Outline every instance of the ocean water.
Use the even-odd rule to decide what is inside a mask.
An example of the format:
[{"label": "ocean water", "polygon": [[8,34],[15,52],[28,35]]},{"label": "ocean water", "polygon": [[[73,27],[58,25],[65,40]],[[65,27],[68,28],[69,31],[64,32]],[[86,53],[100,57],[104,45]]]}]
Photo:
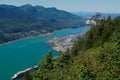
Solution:
[{"label": "ocean water", "polygon": [[53,35],[47,36],[38,37],[26,39],[21,40],[8,44],[0,46],[0,80],[11,80],[11,77],[17,72],[25,69],[32,66],[38,65],[40,61],[45,55],[47,52],[52,50],[53,51],[53,55],[56,56],[57,56],[57,52],[52,49],[47,43],[46,45],[46,41],[55,37],[61,37],[73,34],[82,33],[83,33],[90,29],[90,28],[88,25],[87,27],[83,27],[71,29],[67,29],[56,31],[58,32],[53,33]]}]

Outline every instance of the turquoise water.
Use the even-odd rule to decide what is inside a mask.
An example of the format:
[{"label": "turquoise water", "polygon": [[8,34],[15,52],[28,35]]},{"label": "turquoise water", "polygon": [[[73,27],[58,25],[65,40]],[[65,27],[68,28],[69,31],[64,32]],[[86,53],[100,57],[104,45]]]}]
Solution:
[{"label": "turquoise water", "polygon": [[82,28],[69,29],[61,30],[57,32],[56,31],[53,35],[47,36],[38,37],[26,39],[20,40],[16,42],[8,44],[1,46],[0,47],[0,80],[11,80],[10,78],[17,72],[23,70],[27,68],[38,64],[39,62],[48,51],[52,50],[54,52],[54,56],[58,55],[57,54],[57,52],[52,49],[49,45],[45,43],[45,41],[51,39],[55,37],[61,37],[73,34],[76,34],[80,32],[81,33],[85,32],[91,28],[89,27],[80,27]]}]

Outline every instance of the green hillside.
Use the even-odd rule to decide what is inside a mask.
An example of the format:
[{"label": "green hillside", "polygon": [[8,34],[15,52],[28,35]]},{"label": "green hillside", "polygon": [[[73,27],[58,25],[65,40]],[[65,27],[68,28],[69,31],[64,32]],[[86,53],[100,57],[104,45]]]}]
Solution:
[{"label": "green hillside", "polygon": [[112,21],[110,16],[106,19],[104,19],[100,21],[97,25],[92,27],[85,35],[83,38],[79,38],[74,44],[73,48],[70,51],[69,49],[65,52],[61,52],[57,58],[53,58],[52,56],[52,52],[49,52],[45,57],[39,64],[39,70],[38,70],[34,72],[26,72],[23,79],[21,80],[120,80],[120,17],[118,17],[113,20]]}]

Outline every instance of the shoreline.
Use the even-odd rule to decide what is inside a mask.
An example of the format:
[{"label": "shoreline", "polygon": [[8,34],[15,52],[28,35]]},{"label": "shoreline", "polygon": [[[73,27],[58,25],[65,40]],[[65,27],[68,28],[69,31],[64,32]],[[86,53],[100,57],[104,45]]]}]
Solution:
[{"label": "shoreline", "polygon": [[[76,28],[60,29],[60,30],[55,30],[55,31],[53,31],[53,32],[49,33],[49,35],[46,34],[40,35],[39,36],[31,36],[31,37],[23,38],[21,39],[9,42],[7,44],[9,44],[20,40],[23,40],[23,39],[30,39],[30,38],[41,37],[43,36],[44,37],[44,36],[50,36],[53,35],[56,32],[60,31],[60,30],[69,30],[69,29],[76,29]],[[60,52],[53,48],[53,46],[50,46],[50,44],[49,43],[47,43],[53,50],[57,52]],[[64,37],[62,37],[62,38],[65,38],[65,41],[66,39],[70,38],[69,36],[71,36],[72,35],[64,36]],[[54,57],[55,60],[57,58],[57,56]],[[84,27],[88,27],[88,26],[84,26]],[[78,28],[81,28],[81,27],[78,27]],[[51,38],[50,40],[52,40]],[[61,38],[60,39],[61,39]],[[74,39],[74,38],[73,38]],[[6,44],[6,43],[5,43]]]},{"label": "shoreline", "polygon": [[0,44],[0,46],[2,46],[16,42],[21,40],[34,38],[38,37],[49,36],[53,34],[55,32],[57,31],[54,31],[54,32],[45,34],[41,34],[37,36],[30,36],[19,39],[18,39],[11,41]]},{"label": "shoreline", "polygon": [[[2,46],[16,42],[21,40],[33,38],[38,37],[49,36],[53,34],[58,31],[62,30],[66,30],[78,28],[82,28],[80,27],[76,27],[74,28],[65,28],[53,31],[54,32],[43,34],[41,34],[37,36],[30,36],[19,39],[7,42],[0,44],[0,46]],[[88,26],[82,26],[85,27],[90,27]]]}]

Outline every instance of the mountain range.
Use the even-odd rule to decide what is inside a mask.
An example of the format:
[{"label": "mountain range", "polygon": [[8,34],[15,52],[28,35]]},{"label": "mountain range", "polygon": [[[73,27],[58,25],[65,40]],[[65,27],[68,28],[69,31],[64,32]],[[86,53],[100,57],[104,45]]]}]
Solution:
[{"label": "mountain range", "polygon": [[0,43],[3,43],[11,41],[18,39],[25,38],[31,36],[37,36],[41,34],[44,34],[49,32],[53,32],[53,31],[65,28],[71,28],[83,26],[85,25],[85,20],[80,17],[71,13],[61,10],[59,10],[54,7],[50,8],[46,8],[42,6],[37,5],[35,6],[29,5],[31,4],[27,4],[22,6],[4,5],[0,5]]},{"label": "mountain range", "polygon": [[33,6],[29,4],[25,4],[27,5],[19,6],[19,7],[11,5],[0,5],[0,27],[1,31],[10,32],[15,32],[28,31],[32,30],[47,29],[58,29],[63,28],[78,27],[84,25],[83,20],[80,19],[82,18],[71,13],[61,10],[59,10],[54,7],[50,8],[46,8],[38,5],[37,6]]}]

